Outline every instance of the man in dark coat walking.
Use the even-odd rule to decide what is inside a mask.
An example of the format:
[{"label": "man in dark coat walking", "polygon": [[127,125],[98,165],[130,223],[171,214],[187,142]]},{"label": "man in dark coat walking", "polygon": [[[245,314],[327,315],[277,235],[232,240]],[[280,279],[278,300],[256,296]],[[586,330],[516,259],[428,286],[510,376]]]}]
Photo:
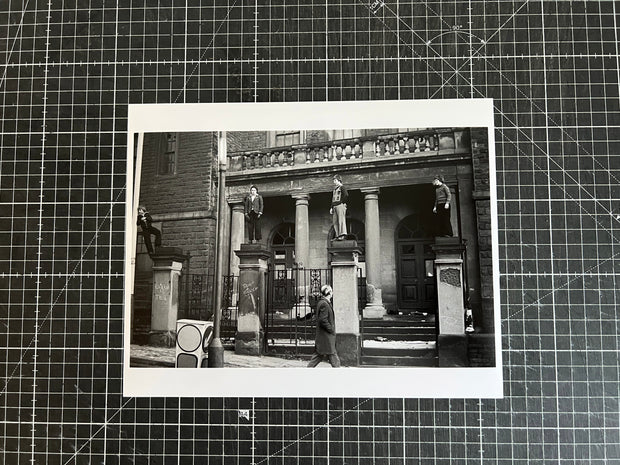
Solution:
[{"label": "man in dark coat walking", "polygon": [[315,349],[314,353],[307,366],[310,367],[316,367],[326,356],[333,367],[340,367],[341,363],[336,351],[336,336],[335,317],[332,305],[330,301],[333,293],[331,286],[324,284],[321,288],[321,297],[317,304],[316,311],[316,326]]}]

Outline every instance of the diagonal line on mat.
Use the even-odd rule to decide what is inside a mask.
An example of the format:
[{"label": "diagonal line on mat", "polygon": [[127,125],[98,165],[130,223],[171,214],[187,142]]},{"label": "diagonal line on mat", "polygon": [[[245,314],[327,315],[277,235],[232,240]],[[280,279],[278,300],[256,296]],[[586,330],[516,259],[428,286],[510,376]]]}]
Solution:
[{"label": "diagonal line on mat", "polygon": [[296,440],[291,442],[282,448],[278,451],[268,456],[264,459],[260,461],[255,463],[254,465],[259,465],[264,463],[284,452],[285,450],[294,445],[299,443],[306,438],[314,434],[315,432],[327,427],[329,427],[332,422],[343,417],[348,413],[358,410],[360,406],[373,399],[369,398],[360,402],[354,407],[343,412],[339,415],[333,418],[328,420],[325,424],[318,426],[306,434]]},{"label": "diagonal line on mat", "polygon": [[216,31],[213,33],[210,41],[204,49],[194,68],[190,74],[187,78],[182,88],[175,99],[174,103],[177,103],[179,98],[183,93],[186,89],[189,82],[200,65],[200,63],[208,50],[210,49],[217,35],[222,27],[227,21],[230,14],[232,10],[236,5],[238,0],[235,0],[232,4],[227,11],[225,16],[222,20],[218,26]]},{"label": "diagonal line on mat", "polygon": [[9,64],[10,59],[12,55],[17,38],[20,33],[23,23],[26,12],[29,2],[29,0],[27,0],[23,7],[22,11],[22,15],[20,20],[18,26],[12,45],[7,57],[5,66],[4,67],[4,71],[2,76],[0,79],[0,89],[4,83],[6,76]]},{"label": "diagonal line on mat", "polygon": [[126,186],[123,186],[120,191],[114,202],[96,230],[92,238],[83,251],[81,256],[75,265],[71,274],[69,274],[62,289],[59,292],[54,301],[50,306],[49,310],[37,328],[35,328],[35,332],[27,347],[24,348],[19,360],[11,373],[6,379],[5,385],[0,393],[0,397],[5,394],[9,383],[13,378],[17,369],[20,367],[23,362],[25,356],[32,346],[41,329],[50,317],[55,305],[66,290],[72,278],[76,276],[75,271],[81,264],[87,251],[88,251],[111,214],[112,210],[117,203]]},{"label": "diagonal line on mat", "polygon": [[84,441],[80,448],[75,451],[71,457],[64,462],[64,465],[67,465],[69,462],[77,457],[81,450],[85,448],[99,433],[101,431],[105,429],[113,418],[121,412],[123,408],[125,408],[129,402],[130,402],[136,399],[133,397],[129,397],[125,402],[122,406],[121,406],[108,418],[105,421],[95,433],[91,435],[91,437]]}]

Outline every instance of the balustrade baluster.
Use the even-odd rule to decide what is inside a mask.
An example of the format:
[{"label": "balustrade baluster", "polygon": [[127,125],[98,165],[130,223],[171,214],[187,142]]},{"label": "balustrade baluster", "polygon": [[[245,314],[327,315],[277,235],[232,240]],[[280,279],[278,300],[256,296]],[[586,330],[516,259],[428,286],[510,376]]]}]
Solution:
[{"label": "balustrade baluster", "polygon": [[423,135],[419,137],[420,144],[419,142],[420,152],[426,151],[426,142],[425,135],[424,137]]},{"label": "balustrade baluster", "polygon": [[355,158],[362,158],[362,152],[361,148],[360,143],[356,141],[353,149]]},{"label": "balustrade baluster", "polygon": [[403,136],[402,143],[403,141],[403,152],[404,154],[408,154],[410,153],[409,144],[409,137],[407,136]]},{"label": "balustrade baluster", "polygon": [[436,133],[429,136],[430,147],[431,148],[429,149],[434,151],[438,150],[437,137]]}]

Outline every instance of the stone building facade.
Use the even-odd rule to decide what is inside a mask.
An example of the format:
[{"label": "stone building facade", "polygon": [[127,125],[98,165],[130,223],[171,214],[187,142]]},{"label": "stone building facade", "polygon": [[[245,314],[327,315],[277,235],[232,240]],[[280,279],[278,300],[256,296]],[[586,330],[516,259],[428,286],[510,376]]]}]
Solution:
[{"label": "stone building facade", "polygon": [[[227,239],[224,244],[226,274],[238,275],[238,259],[234,253],[247,239],[242,201],[253,184],[265,200],[262,222],[263,243],[273,254],[274,266],[284,268],[300,263],[307,268],[329,268],[328,247],[333,236],[332,219],[329,213],[334,174],[340,174],[350,194],[346,221],[362,247],[360,263],[376,303],[388,313],[435,312],[435,306],[432,245],[434,241],[435,218],[432,212],[434,198],[433,175],[441,174],[453,195],[451,223],[456,236],[466,243],[464,271],[476,328],[485,333],[493,333],[493,305],[489,168],[487,128],[388,128],[372,130],[233,132],[227,133],[228,161],[226,188],[228,210],[223,214]],[[143,149],[140,202],[145,204],[162,230],[164,245],[180,247],[190,255],[186,274],[210,274],[214,269],[217,193],[216,135],[212,133],[177,133],[173,134],[145,134]],[[148,253],[139,245],[137,259],[137,275],[148,268]]]}]

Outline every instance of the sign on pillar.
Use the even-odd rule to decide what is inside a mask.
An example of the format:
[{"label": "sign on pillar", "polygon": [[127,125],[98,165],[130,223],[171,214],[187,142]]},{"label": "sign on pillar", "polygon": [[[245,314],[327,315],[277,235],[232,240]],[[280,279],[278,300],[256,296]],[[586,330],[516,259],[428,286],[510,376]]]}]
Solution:
[{"label": "sign on pillar", "polygon": [[151,317],[151,328],[149,336],[149,344],[157,346],[174,347],[176,339],[176,326],[179,303],[179,279],[185,258],[181,249],[172,247],[160,247],[153,256],[153,283]]},{"label": "sign on pillar", "polygon": [[465,312],[464,305],[464,293],[463,254],[466,248],[457,237],[444,238],[439,236],[432,247],[435,252],[435,270],[437,293],[437,315],[439,331],[438,338],[438,345],[439,367],[467,366],[467,344],[464,319]]},{"label": "sign on pillar", "polygon": [[271,253],[263,248],[264,247],[260,244],[241,244],[240,249],[234,252],[240,258],[239,269],[239,295],[237,329],[235,340],[235,353],[239,354],[260,356],[262,352],[264,332],[262,323],[264,318],[266,305],[265,292],[266,276],[268,263]]}]

